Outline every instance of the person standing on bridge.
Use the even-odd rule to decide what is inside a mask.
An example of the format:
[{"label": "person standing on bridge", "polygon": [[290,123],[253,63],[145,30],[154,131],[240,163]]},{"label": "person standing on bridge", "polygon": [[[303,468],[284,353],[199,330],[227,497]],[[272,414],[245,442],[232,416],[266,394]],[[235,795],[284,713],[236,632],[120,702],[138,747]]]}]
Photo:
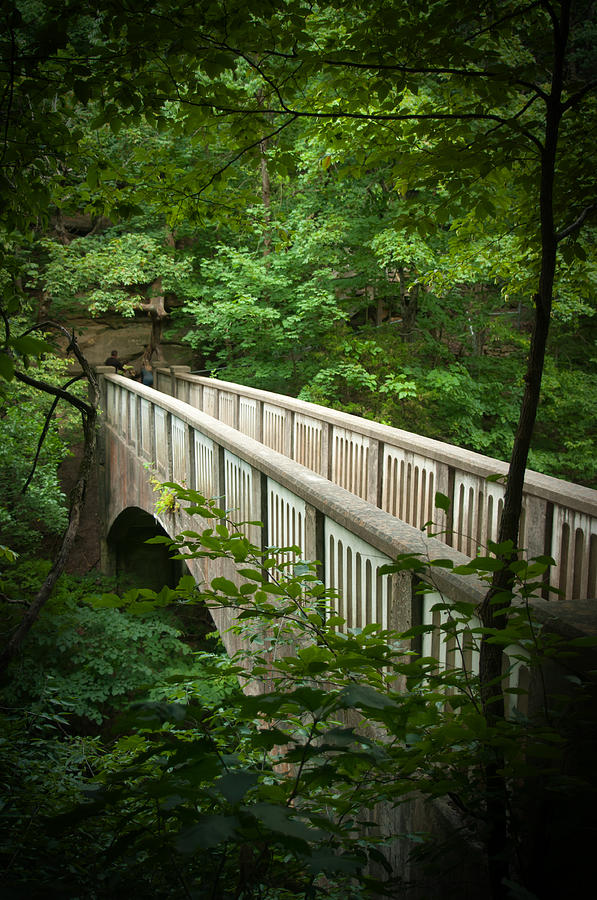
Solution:
[{"label": "person standing on bridge", "polygon": [[120,371],[124,373],[124,365],[118,356],[118,350],[112,350],[110,355],[105,361],[104,366],[113,366],[116,374]]},{"label": "person standing on bridge", "polygon": [[153,386],[154,381],[153,370],[151,359],[154,351],[146,343],[145,345],[140,370],[136,377],[140,382],[142,384],[148,386]]},{"label": "person standing on bridge", "polygon": [[148,386],[153,386],[154,380],[152,366],[149,361],[145,360],[142,365],[140,370],[139,379],[142,384]]}]

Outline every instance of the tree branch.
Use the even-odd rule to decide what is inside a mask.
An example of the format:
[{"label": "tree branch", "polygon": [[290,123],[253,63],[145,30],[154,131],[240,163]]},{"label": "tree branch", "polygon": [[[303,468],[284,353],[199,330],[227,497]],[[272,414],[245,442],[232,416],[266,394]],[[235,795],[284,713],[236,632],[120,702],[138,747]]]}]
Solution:
[{"label": "tree branch", "polygon": [[64,535],[54,564],[33,601],[25,613],[19,625],[0,654],[0,673],[4,671],[17,652],[51,594],[58,579],[63,571],[77,534],[88,480],[95,456],[97,407],[99,399],[99,389],[88,412],[85,416],[83,424],[85,440],[84,454],[80,465],[76,483],[72,493],[68,525]]},{"label": "tree branch", "polygon": [[41,331],[45,329],[53,329],[59,331],[70,340],[66,348],[66,354],[72,351],[80,365],[85,377],[94,391],[99,393],[99,389],[96,374],[81,351],[74,333],[74,328],[71,332],[59,323],[52,320],[46,320],[36,324],[25,331],[21,336],[24,336],[34,331]]},{"label": "tree branch", "polygon": [[597,210],[597,201],[585,208],[574,222],[564,229],[554,235],[556,243],[558,243],[567,237],[576,232],[580,229],[587,218],[591,213]]},{"label": "tree branch", "polygon": [[273,131],[245,146],[226,163],[215,172],[212,175],[206,183],[197,192],[187,195],[189,197],[198,198],[204,190],[206,190],[214,181],[247,152],[252,149],[261,145],[263,141],[266,141],[275,136],[295,121],[296,116],[292,116],[289,120],[286,121],[280,126]]},{"label": "tree branch", "polygon": [[16,379],[36,389],[52,395],[69,403],[85,415],[89,414],[91,410],[90,405],[81,400],[71,393],[48,383],[31,377],[17,370],[13,375]]},{"label": "tree branch", "polygon": [[564,112],[576,105],[589,93],[597,89],[597,80],[594,80],[585,85],[584,87],[573,94],[562,105],[562,112]]},{"label": "tree branch", "polygon": [[[21,490],[21,495],[25,493],[33,478],[37,465],[42,447],[49,429],[52,416],[58,404],[60,398],[56,397],[53,402],[45,418],[44,425],[38,443],[35,455],[30,472]],[[65,389],[83,377],[82,375],[77,375],[66,383],[63,389]]]},{"label": "tree branch", "polygon": [[[82,411],[84,442],[84,450],[75,485],[70,498],[69,521],[53,566],[19,625],[8,641],[0,656],[0,673],[4,671],[19,649],[26,636],[38,617],[41,610],[49,598],[59,577],[63,571],[77,534],[87,486],[95,456],[96,440],[96,428],[100,394],[97,377],[79,348],[73,333],[68,349],[73,351],[88,381],[90,393],[90,404],[85,404],[68,392],[29,378],[21,373],[15,373],[15,377],[57,397],[62,397]],[[52,322],[38,325],[28,331],[50,326],[68,334],[62,325]]]}]

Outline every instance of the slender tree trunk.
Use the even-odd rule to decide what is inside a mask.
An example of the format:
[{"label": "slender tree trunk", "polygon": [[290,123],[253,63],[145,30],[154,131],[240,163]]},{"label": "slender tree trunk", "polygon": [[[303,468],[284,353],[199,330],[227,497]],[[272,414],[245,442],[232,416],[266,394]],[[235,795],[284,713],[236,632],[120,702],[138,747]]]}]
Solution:
[{"label": "slender tree trunk", "polygon": [[271,234],[270,230],[271,214],[270,210],[271,202],[271,189],[267,155],[267,146],[268,142],[264,140],[260,144],[260,162],[261,182],[262,200],[264,208],[264,213],[265,223],[263,236],[264,256],[268,256],[271,251]]},{"label": "slender tree trunk", "polygon": [[403,267],[399,266],[397,270],[399,281],[400,303],[400,309],[402,320],[401,330],[405,341],[410,342],[412,339],[418,311],[418,303],[419,285],[415,285],[409,289],[406,287],[406,275]]},{"label": "slender tree trunk", "polygon": [[[268,140],[262,140],[259,145],[260,161],[261,194],[264,211],[263,252],[263,256],[266,257],[271,253],[271,233],[270,229],[271,219],[271,186],[268,163]],[[264,103],[262,91],[257,92],[257,99],[260,106]]]},{"label": "slender tree trunk", "polygon": [[[540,224],[541,265],[538,289],[534,297],[535,318],[525,377],[525,388],[509,468],[498,542],[511,542],[512,552],[503,554],[504,568],[495,573],[491,587],[480,608],[480,616],[484,627],[503,629],[507,625],[508,611],[512,601],[513,573],[508,566],[516,555],[526,466],[538,408],[546,347],[549,330],[556,262],[557,243],[554,226],[553,199],[558,136],[562,110],[560,105],[563,85],[563,70],[569,22],[569,2],[563,2],[559,28],[554,27],[554,62],[550,95],[546,99],[546,115],[545,134],[541,157],[540,184]],[[508,829],[508,787],[502,775],[503,761],[498,751],[495,757],[485,768],[487,799],[488,849],[492,897],[496,900],[509,894],[503,883],[509,872],[508,859],[511,850]],[[480,665],[481,696],[485,716],[490,725],[504,718],[505,712],[501,679],[503,654],[499,645],[489,644],[485,635],[481,642]]]},{"label": "slender tree trunk", "polygon": [[150,363],[154,355],[158,361],[161,359],[161,341],[164,323],[168,315],[165,306],[165,300],[162,289],[162,278],[158,277],[153,283],[150,290],[151,296],[148,302],[142,306],[146,310],[151,322],[151,327],[149,341],[145,348],[143,359],[143,363]]}]

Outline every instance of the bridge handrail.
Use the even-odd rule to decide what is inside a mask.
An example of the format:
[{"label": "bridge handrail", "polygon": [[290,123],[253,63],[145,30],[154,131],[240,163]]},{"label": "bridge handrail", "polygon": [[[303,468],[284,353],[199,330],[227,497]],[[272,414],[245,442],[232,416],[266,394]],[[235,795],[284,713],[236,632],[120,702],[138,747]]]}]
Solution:
[{"label": "bridge handrail", "polygon": [[[419,528],[434,516],[433,501],[436,490],[445,494],[452,501],[448,514],[439,518],[438,525],[447,544],[470,554],[489,539],[496,540],[504,490],[503,485],[486,479],[507,474],[508,464],[472,451],[315,404],[249,387],[191,374],[187,366],[157,369],[157,388],[187,402],[298,461],[377,506]],[[559,587],[568,598],[597,596],[597,491],[527,469],[520,544],[533,556],[547,554],[554,557],[557,564],[550,574],[550,584]]]},{"label": "bridge handrail", "polygon": [[[403,553],[421,553],[428,559],[452,558],[455,565],[464,563],[468,557],[437,539],[377,508],[299,463],[251,438],[239,435],[238,430],[219,421],[184,402],[124,377],[105,373],[106,381],[120,386],[168,412],[189,426],[197,428],[205,436],[283,486],[322,513],[340,524],[390,558]],[[437,568],[437,589],[456,592],[454,599],[465,599],[471,602],[479,602],[485,592],[482,581],[473,578],[454,575],[449,571]],[[174,478],[172,457],[161,465],[161,474],[169,478]],[[168,442],[168,453],[172,447]]]},{"label": "bridge handrail", "polygon": [[[145,490],[142,508],[154,508],[149,479],[133,473],[121,452],[131,454],[137,465],[148,464],[162,481],[174,480],[222,500],[239,522],[264,521],[263,529],[251,524],[240,525],[254,542],[268,548],[299,544],[304,559],[321,559],[321,577],[326,586],[339,589],[339,610],[350,628],[374,622],[403,631],[420,622],[439,625],[447,614],[434,606],[438,601],[480,603],[488,587],[480,580],[441,568],[433,568],[434,591],[422,597],[415,593],[416,579],[411,571],[382,577],[378,568],[402,553],[418,553],[430,560],[449,557],[457,565],[467,560],[461,552],[388,514],[279,452],[175,398],[104,370],[102,403],[107,428],[114,438],[104,458],[109,486],[106,496],[116,496],[119,480],[133,505],[138,505]],[[536,618],[551,630],[570,638],[595,631],[592,605],[538,602],[532,601]],[[435,656],[447,666],[456,647],[441,641],[439,632],[423,637],[422,654]],[[182,512],[161,522],[171,535],[197,525]],[[478,665],[477,651],[469,645],[467,663],[474,671]],[[519,679],[521,668],[509,675],[511,686]]]},{"label": "bridge handrail", "polygon": [[[287,396],[226,381],[194,375],[180,370],[186,367],[175,366],[156,370],[169,381],[173,370],[177,382],[185,382],[203,385],[210,388],[274,404],[281,408],[300,413],[348,428],[353,431],[410,451],[423,454],[434,460],[452,465],[456,464],[486,478],[494,475],[507,476],[508,464],[500,460],[444,442],[394,427],[378,423],[358,416]],[[597,490],[528,469],[525,475],[525,488],[540,497],[557,502],[567,499],[576,508],[593,516],[597,516]],[[163,381],[159,389],[164,390]]]}]

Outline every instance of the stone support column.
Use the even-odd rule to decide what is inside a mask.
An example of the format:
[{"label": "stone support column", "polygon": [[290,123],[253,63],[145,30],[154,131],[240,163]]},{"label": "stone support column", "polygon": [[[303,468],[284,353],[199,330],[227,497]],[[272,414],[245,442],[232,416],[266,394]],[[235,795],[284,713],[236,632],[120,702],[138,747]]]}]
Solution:
[{"label": "stone support column", "polygon": [[181,396],[179,391],[180,383],[177,378],[178,374],[190,373],[191,369],[190,366],[180,365],[170,366],[171,381],[170,396],[186,401],[186,397]]}]

